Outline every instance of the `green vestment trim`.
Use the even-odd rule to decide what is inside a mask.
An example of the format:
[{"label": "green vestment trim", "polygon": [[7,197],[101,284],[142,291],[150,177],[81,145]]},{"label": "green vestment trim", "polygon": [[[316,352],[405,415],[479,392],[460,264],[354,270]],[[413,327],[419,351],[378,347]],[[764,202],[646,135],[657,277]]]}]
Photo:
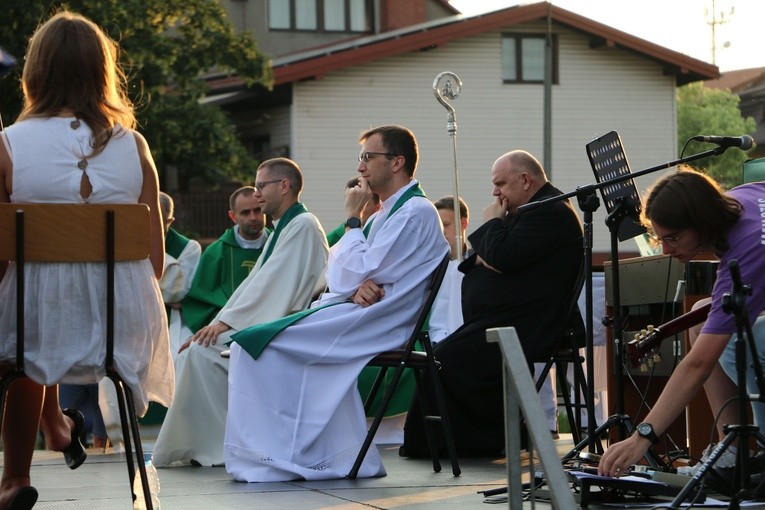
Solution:
[{"label": "green vestment trim", "polygon": [[[256,360],[266,347],[277,334],[299,320],[324,308],[350,301],[343,302],[331,303],[297,312],[277,320],[248,327],[232,335],[227,345],[236,342]],[[392,208],[386,219],[392,216],[406,201],[415,196],[426,197],[419,183],[404,191]]]},{"label": "green vestment trim", "polygon": [[279,238],[280,234],[289,222],[300,214],[308,212],[306,207],[301,202],[297,202],[289,207],[278,221],[277,226],[276,226],[268,243],[269,245],[266,251],[263,255],[263,259],[261,266],[266,263],[272,252]]}]

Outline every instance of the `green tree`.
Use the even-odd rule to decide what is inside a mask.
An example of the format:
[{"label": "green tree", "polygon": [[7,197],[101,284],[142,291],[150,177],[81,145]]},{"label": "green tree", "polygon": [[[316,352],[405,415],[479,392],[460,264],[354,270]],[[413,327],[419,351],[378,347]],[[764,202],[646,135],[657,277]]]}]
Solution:
[{"label": "green tree", "polygon": [[[693,141],[686,143],[692,136],[709,134],[728,136],[736,136],[755,132],[756,124],[754,118],[743,118],[738,107],[740,99],[737,95],[729,91],[707,87],[700,81],[677,88],[677,118],[679,153],[686,156],[710,149],[709,144]],[[745,152],[735,149],[729,149],[721,155],[699,159],[688,164],[708,174],[726,188],[734,187],[742,182],[742,164],[748,158]]]},{"label": "green tree", "polygon": [[224,78],[235,76],[238,82],[249,88],[271,88],[272,82],[270,62],[261,54],[253,37],[249,33],[237,34],[219,0],[25,0],[12,2],[0,9],[0,45],[19,60],[19,65],[0,82],[0,110],[5,125],[10,124],[20,112],[22,101],[20,86],[21,65],[28,40],[40,22],[63,8],[85,15],[101,26],[120,45],[122,63],[129,77],[129,95],[136,106],[140,131],[147,137],[163,182],[170,167],[177,169],[180,187],[184,188],[193,176],[212,184],[252,173],[256,164],[239,139],[233,123],[219,107],[198,102],[210,89],[204,77],[214,76]]}]

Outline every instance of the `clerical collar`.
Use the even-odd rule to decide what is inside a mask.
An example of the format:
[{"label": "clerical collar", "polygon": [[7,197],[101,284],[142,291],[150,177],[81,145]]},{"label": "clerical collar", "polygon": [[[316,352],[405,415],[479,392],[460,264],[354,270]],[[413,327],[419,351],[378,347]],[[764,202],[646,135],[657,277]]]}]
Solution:
[{"label": "clerical collar", "polygon": [[234,230],[234,236],[237,243],[241,248],[246,249],[260,249],[265,243],[268,237],[265,230],[263,230],[258,238],[254,240],[248,240],[243,238],[240,234],[238,225],[234,225],[233,232]]}]

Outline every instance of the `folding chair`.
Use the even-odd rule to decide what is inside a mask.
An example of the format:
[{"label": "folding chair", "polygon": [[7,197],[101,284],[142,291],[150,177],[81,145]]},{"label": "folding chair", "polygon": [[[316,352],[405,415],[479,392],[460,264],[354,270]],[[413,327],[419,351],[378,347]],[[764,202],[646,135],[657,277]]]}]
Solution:
[{"label": "folding chair", "polygon": [[[579,352],[579,347],[576,341],[576,327],[575,329],[578,307],[578,299],[584,284],[584,271],[581,267],[574,289],[573,298],[566,315],[566,325],[562,335],[557,342],[555,351],[547,360],[536,382],[536,389],[538,393],[544,383],[553,364],[556,368],[556,374],[560,395],[563,400],[566,413],[571,429],[574,444],[578,444],[581,440],[581,410],[586,408],[586,404],[582,400],[582,395],[587,396],[586,379],[583,368],[584,358]],[[573,375],[572,388],[568,387],[566,377],[568,364],[573,366]],[[571,388],[574,393],[574,402],[571,401],[570,392]]]},{"label": "folding chair", "polygon": [[12,382],[26,375],[24,371],[24,278],[25,262],[105,262],[107,298],[106,307],[106,375],[115,385],[119,403],[131,492],[134,501],[133,484],[135,469],[131,455],[131,430],[135,447],[134,452],[141,479],[146,508],[153,509],[132,393],[113,365],[114,329],[114,278],[115,262],[147,259],[150,249],[150,227],[148,206],[140,204],[24,204],[0,203],[0,238],[7,240],[0,245],[0,260],[16,261],[17,285],[17,339],[15,368],[0,379],[0,418],[4,416],[7,392]]},{"label": "folding chair", "polygon": [[[435,358],[428,334],[423,329],[449,264],[448,252],[430,278],[426,292],[426,298],[418,316],[412,333],[402,349],[383,352],[373,358],[367,365],[381,368],[365,401],[365,411],[368,411],[381,386],[388,368],[396,369],[387,387],[380,405],[350,472],[347,478],[356,479],[358,472],[372,442],[405,368],[413,369],[418,395],[421,401],[427,439],[435,472],[440,472],[441,468],[436,440],[429,424],[433,427],[440,425],[451,460],[454,477],[461,474],[458,462],[457,455],[438,374],[440,364]],[[423,371],[430,378],[435,394],[435,408],[438,414],[426,414],[427,396],[423,386]],[[418,340],[423,351],[414,351]]]}]

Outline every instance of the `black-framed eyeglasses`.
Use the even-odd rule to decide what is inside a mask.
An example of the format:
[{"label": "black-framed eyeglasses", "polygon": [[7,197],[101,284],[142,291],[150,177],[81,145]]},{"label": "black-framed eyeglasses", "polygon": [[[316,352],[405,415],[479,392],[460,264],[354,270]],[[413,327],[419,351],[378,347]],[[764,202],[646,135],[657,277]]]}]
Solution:
[{"label": "black-framed eyeglasses", "polygon": [[651,241],[658,245],[663,243],[669,246],[674,247],[678,247],[680,243],[682,238],[688,230],[684,230],[679,232],[674,233],[660,237],[653,233],[649,234]]},{"label": "black-framed eyeglasses", "polygon": [[258,182],[255,183],[255,188],[258,190],[262,190],[266,185],[273,183],[280,182],[284,179],[273,179],[275,180],[270,180],[266,181]]},{"label": "black-framed eyeglasses", "polygon": [[384,156],[389,159],[397,155],[392,153],[386,152],[374,152],[366,151],[359,154],[358,159],[359,162],[364,162],[364,163],[368,162],[372,159],[374,155],[380,155]]}]

